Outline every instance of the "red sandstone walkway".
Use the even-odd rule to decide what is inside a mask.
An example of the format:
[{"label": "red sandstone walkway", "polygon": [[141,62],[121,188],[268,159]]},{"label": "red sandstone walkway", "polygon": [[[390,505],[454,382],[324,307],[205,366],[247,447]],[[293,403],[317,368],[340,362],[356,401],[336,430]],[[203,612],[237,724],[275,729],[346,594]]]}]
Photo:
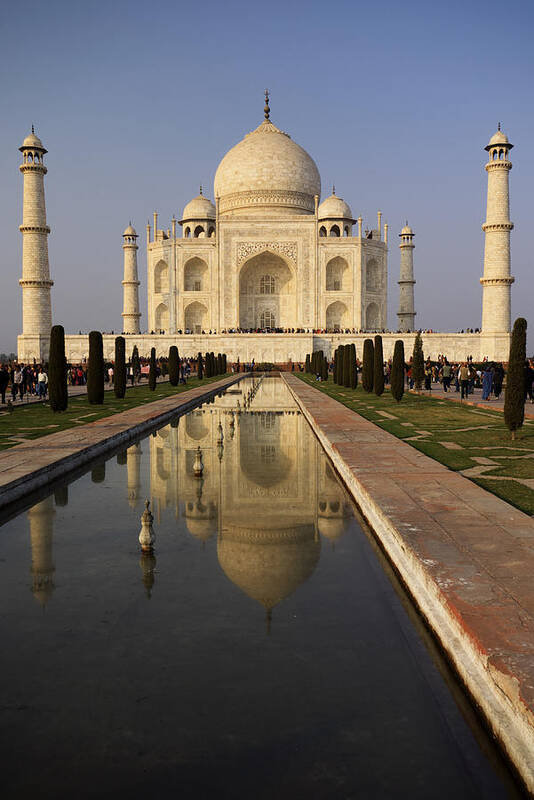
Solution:
[{"label": "red sandstone walkway", "polygon": [[443,466],[292,375],[283,374],[287,384],[420,607],[489,720],[491,726],[534,792],[534,519],[487,492],[469,480]]}]

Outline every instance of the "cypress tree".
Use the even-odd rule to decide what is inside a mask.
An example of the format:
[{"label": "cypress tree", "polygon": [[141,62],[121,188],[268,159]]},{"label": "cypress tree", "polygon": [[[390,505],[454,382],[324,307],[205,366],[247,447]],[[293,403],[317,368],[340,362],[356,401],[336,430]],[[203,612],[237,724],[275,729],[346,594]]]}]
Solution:
[{"label": "cypress tree", "polygon": [[392,395],[397,402],[400,402],[403,396],[405,379],[405,366],[404,345],[402,340],[398,340],[395,342],[394,351],[391,371],[390,386]]},{"label": "cypress tree", "polygon": [[199,351],[197,358],[197,376],[198,380],[202,380],[204,376],[203,365],[202,355]]},{"label": "cypress tree", "polygon": [[91,331],[89,335],[89,357],[87,375],[87,395],[90,404],[103,404],[104,400],[104,372],[103,345],[102,334],[98,331]]},{"label": "cypress tree", "polygon": [[48,371],[49,389],[49,400],[52,411],[57,412],[65,411],[68,406],[67,371],[66,367],[64,329],[61,325],[56,325],[51,328]]},{"label": "cypress tree", "polygon": [[322,381],[328,381],[328,362],[327,358],[323,355],[321,369],[321,377]]},{"label": "cypress tree", "polygon": [[305,363],[305,372],[308,373],[310,372],[310,355],[308,354],[306,354]]},{"label": "cypress tree", "polygon": [[222,357],[223,359],[223,374],[226,374],[227,372],[227,358],[226,353],[223,353]]},{"label": "cypress tree", "polygon": [[213,367],[210,352],[206,352],[205,357],[205,369],[206,377],[208,378],[212,377],[213,373]]},{"label": "cypress tree", "polygon": [[338,385],[343,387],[344,383],[344,345],[339,345],[338,362]]},{"label": "cypress tree", "polygon": [[132,351],[131,364],[134,376],[134,379],[138,380],[141,372],[140,360],[137,346],[134,346]]},{"label": "cypress tree", "polygon": [[116,398],[120,399],[124,398],[126,391],[126,372],[125,349],[125,340],[123,336],[117,336],[115,339],[115,353],[114,376],[114,393]]},{"label": "cypress tree", "polygon": [[216,360],[213,351],[211,351],[210,354],[211,361],[212,367],[212,376],[214,376],[217,374],[216,365]]},{"label": "cypress tree", "polygon": [[422,386],[424,378],[424,358],[421,335],[418,331],[414,343],[412,362],[412,376],[414,381],[414,385],[417,390],[420,390]]},{"label": "cypress tree", "polygon": [[369,393],[373,391],[374,377],[374,347],[372,339],[366,339],[364,342],[362,376],[362,388]]},{"label": "cypress tree", "polygon": [[524,421],[525,385],[526,338],[527,321],[523,318],[517,318],[514,324],[511,339],[505,392],[504,409],[504,417],[506,425],[511,432],[511,438],[515,439],[515,431],[522,426]]},{"label": "cypress tree", "polygon": [[343,386],[349,388],[351,384],[350,367],[351,354],[349,345],[343,345]]},{"label": "cypress tree", "polygon": [[223,374],[223,359],[221,354],[219,353],[217,356],[217,374],[219,375]]},{"label": "cypress tree", "polygon": [[349,346],[350,350],[350,386],[353,390],[357,388],[358,380],[357,366],[356,357],[356,348],[354,342]]},{"label": "cypress tree", "polygon": [[152,347],[150,356],[149,377],[148,382],[150,391],[154,391],[156,387],[156,352],[154,347]]},{"label": "cypress tree", "polygon": [[334,384],[337,384],[337,380],[338,358],[338,349],[336,348],[333,355],[333,380]]},{"label": "cypress tree", "polygon": [[169,350],[168,367],[169,365],[169,381],[172,386],[177,386],[179,382],[179,356],[177,347],[174,345],[172,345]]},{"label": "cypress tree", "polygon": [[374,391],[377,396],[381,396],[384,390],[384,372],[383,353],[382,338],[379,334],[374,337]]}]

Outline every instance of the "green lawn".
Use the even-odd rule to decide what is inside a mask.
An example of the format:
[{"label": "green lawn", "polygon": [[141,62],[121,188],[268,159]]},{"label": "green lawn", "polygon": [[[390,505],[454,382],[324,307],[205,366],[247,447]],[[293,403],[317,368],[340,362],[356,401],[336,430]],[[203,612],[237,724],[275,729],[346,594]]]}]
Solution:
[{"label": "green lawn", "polygon": [[313,376],[298,374],[299,378],[309,383],[407,443],[453,470],[461,472],[467,477],[530,515],[534,515],[534,420],[526,421],[513,443],[504,422],[502,412],[482,409],[424,395],[405,394],[401,402],[396,404],[388,388],[381,397],[365,393],[360,386],[355,391],[334,385],[331,379],[326,383],[316,382]]},{"label": "green lawn", "polygon": [[199,381],[191,377],[186,384],[173,387],[167,382],[157,383],[155,391],[150,391],[147,384],[127,389],[125,398],[121,400],[116,399],[113,391],[105,391],[103,405],[90,405],[85,395],[69,398],[69,405],[67,411],[60,413],[54,413],[47,404],[32,403],[16,405],[13,414],[6,411],[0,412],[0,451],[9,448],[25,440],[34,439],[59,431],[85,424],[148,403],[203,385],[219,380],[226,376],[221,375]]}]

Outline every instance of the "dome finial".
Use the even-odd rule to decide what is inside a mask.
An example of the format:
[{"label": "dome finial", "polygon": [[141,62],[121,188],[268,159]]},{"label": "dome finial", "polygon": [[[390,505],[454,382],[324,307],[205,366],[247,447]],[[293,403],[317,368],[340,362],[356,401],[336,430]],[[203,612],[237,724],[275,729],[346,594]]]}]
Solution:
[{"label": "dome finial", "polygon": [[31,127],[32,133],[33,135],[35,132],[34,128],[34,124],[33,123]]},{"label": "dome finial", "polygon": [[501,122],[498,122],[498,131],[502,130],[501,129]]},{"label": "dome finial", "polygon": [[270,116],[269,97],[269,91],[267,88],[265,91],[265,101],[264,114],[265,120],[269,120]]},{"label": "dome finial", "polygon": [[336,194],[335,185],[336,184],[333,184],[332,189],[332,194],[334,195]]},{"label": "dome finial", "polygon": [[202,184],[201,183],[199,189],[200,189],[199,193],[202,197],[203,192],[202,188]]}]

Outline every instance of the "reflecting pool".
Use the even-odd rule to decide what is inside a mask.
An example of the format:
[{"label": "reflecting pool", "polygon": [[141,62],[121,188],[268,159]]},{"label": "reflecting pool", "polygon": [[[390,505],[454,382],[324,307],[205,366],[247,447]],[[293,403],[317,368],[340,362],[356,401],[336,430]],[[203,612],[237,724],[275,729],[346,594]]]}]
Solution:
[{"label": "reflecting pool", "polygon": [[[167,798],[494,798],[518,796],[506,769],[454,686],[443,663],[428,650],[424,632],[361,524],[345,489],[280,379],[268,378],[257,385],[247,378],[222,395],[89,470],[0,527],[0,627],[2,646],[1,717],[3,797],[76,798],[117,796]],[[151,499],[156,539],[154,554],[141,554],[138,539],[145,499]],[[201,479],[193,474],[199,446],[204,467]]]}]

